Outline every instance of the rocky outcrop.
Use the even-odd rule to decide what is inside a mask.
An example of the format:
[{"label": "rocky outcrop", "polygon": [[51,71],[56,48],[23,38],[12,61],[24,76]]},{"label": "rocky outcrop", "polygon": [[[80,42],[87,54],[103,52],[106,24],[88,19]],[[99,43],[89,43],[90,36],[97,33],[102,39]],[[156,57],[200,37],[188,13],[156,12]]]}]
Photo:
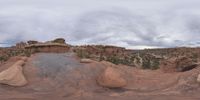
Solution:
[{"label": "rocky outcrop", "polygon": [[197,82],[200,83],[200,73],[197,77]]},{"label": "rocky outcrop", "polygon": [[34,53],[41,52],[45,52],[49,53],[47,52],[60,53],[64,53],[69,51],[70,47],[70,46],[66,44],[64,39],[63,38],[60,38],[56,39],[52,41],[44,42],[44,43],[42,42],[28,41],[29,46],[28,44],[25,48],[27,52]]},{"label": "rocky outcrop", "polygon": [[107,67],[103,73],[98,77],[97,81],[99,85],[104,87],[111,88],[121,88],[126,86],[127,85],[127,81],[123,78],[120,72],[120,71],[115,68],[111,67]]},{"label": "rocky outcrop", "polygon": [[23,68],[22,66],[24,65],[26,58],[22,58],[22,60],[17,61],[17,62],[7,69],[1,72],[0,75],[0,83],[2,84],[6,84],[12,86],[23,86],[27,84],[27,81],[23,73]]},{"label": "rocky outcrop", "polygon": [[92,63],[94,61],[90,59],[81,59],[80,62],[83,63]]},{"label": "rocky outcrop", "polygon": [[27,44],[24,42],[20,42],[16,44],[16,48],[20,49],[24,49]]},{"label": "rocky outcrop", "polygon": [[66,44],[65,41],[65,39],[63,38],[58,38],[52,41],[53,43]]},{"label": "rocky outcrop", "polygon": [[180,72],[187,71],[193,69],[193,68],[197,67],[197,63],[195,63],[192,59],[185,57],[183,57],[177,60],[177,71]]},{"label": "rocky outcrop", "polygon": [[178,58],[174,57],[169,59],[168,59],[162,62],[161,65],[161,69],[165,72],[182,72],[190,70],[196,67],[197,67],[197,65],[192,59],[185,57],[180,57]]},{"label": "rocky outcrop", "polygon": [[38,41],[30,40],[26,42],[30,45],[40,43]]}]

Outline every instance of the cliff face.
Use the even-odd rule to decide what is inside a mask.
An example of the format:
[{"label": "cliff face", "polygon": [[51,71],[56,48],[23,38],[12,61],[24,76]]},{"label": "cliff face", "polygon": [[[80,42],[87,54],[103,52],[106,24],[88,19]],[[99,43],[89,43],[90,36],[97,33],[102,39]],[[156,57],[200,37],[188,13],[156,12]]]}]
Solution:
[{"label": "cliff face", "polygon": [[59,38],[51,41],[49,41],[42,43],[44,42],[40,42],[33,40],[31,40],[26,42],[22,42],[16,43],[16,45],[12,47],[2,48],[0,48],[0,64],[7,60],[11,57],[16,56],[29,56],[33,53],[42,52],[47,52],[60,53],[64,53],[69,51],[70,47],[68,44],[66,44],[64,39],[63,38]]},{"label": "cliff face", "polygon": [[[93,60],[100,61],[107,61],[111,62],[115,64],[122,64],[134,67],[136,67],[144,69],[156,69],[160,68],[162,62],[169,60],[171,62],[170,58],[177,59],[181,57],[185,57],[190,59],[195,63],[199,62],[200,60],[200,48],[184,48],[186,47],[180,48],[173,48],[155,49],[135,50],[128,50],[124,48],[120,47],[113,46],[97,45],[74,46],[65,43],[65,39],[59,38],[54,40],[45,42],[40,42],[32,40],[25,43],[26,42],[21,42],[16,44],[16,46],[8,48],[1,48],[0,51],[0,60],[1,62],[6,61],[9,57],[21,55],[29,56],[33,53],[41,52],[54,53],[64,53],[73,51],[74,52],[81,58],[89,58]],[[172,63],[175,63],[179,60],[173,60],[174,62]]]},{"label": "cliff face", "polygon": [[42,52],[46,52],[59,53],[63,53],[68,52],[70,48],[69,45],[66,44],[64,39],[60,38],[50,41],[44,42],[45,43],[34,41],[28,41],[28,45],[26,46],[25,47],[26,51],[30,52],[31,53]]},{"label": "cliff face", "polygon": [[24,48],[29,52],[33,53],[42,52],[46,52],[49,53],[47,52],[51,53],[49,52],[56,53],[64,53],[69,51],[69,46],[68,45],[64,45],[60,44],[51,43],[49,44],[39,44],[29,45]]}]

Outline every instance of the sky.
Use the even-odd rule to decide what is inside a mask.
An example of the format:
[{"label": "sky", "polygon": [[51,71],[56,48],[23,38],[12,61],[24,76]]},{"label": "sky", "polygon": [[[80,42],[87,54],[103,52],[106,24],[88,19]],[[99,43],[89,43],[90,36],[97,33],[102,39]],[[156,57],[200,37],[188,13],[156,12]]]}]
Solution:
[{"label": "sky", "polygon": [[46,41],[61,37],[65,38],[67,43],[74,45],[97,44],[108,45],[112,45],[124,47],[131,49],[158,48],[180,47],[185,46],[193,47],[200,46],[200,0],[0,0],[0,46],[9,46],[2,43],[8,43],[9,45],[13,45],[17,42],[31,40]]}]

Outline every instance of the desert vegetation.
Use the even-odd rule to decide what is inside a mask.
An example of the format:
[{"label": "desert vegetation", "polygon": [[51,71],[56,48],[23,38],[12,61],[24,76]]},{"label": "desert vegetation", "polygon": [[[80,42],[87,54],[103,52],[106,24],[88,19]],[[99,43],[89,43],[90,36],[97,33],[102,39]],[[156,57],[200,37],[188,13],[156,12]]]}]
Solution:
[{"label": "desert vegetation", "polygon": [[11,57],[16,56],[29,56],[31,55],[27,53],[24,49],[20,49],[15,47],[11,47],[7,48],[1,48],[0,51],[0,62],[2,63],[6,61]]},{"label": "desert vegetation", "polygon": [[161,62],[165,60],[169,59],[173,57],[177,58],[180,57],[186,57],[191,58],[194,62],[198,62],[200,58],[200,48],[188,48],[184,47],[180,48],[174,48],[158,49],[154,49],[136,50],[128,50],[118,47],[114,47],[110,48],[110,51],[106,51],[106,46],[98,45],[92,45],[90,46],[77,46],[72,49],[74,49],[73,51],[81,58],[89,58],[94,60],[101,61],[103,60],[111,62],[115,64],[122,64],[134,67],[138,67],[144,69],[151,69],[156,70],[154,69],[159,69]]},{"label": "desert vegetation", "polygon": [[[99,45],[94,45],[72,46],[65,43],[65,40],[59,38],[55,40],[46,42],[30,41],[26,43],[22,42],[15,46],[6,48],[0,48],[1,53],[0,58],[1,62],[0,69],[0,86],[5,90],[0,97],[1,98],[6,98],[8,93],[13,94],[14,98],[17,96],[29,96],[33,91],[37,94],[34,94],[33,98],[39,98],[39,100],[43,100],[47,98],[50,100],[56,100],[50,96],[60,99],[59,100],[74,98],[79,98],[76,100],[82,100],[82,96],[89,99],[94,97],[98,98],[107,98],[104,100],[111,100],[115,97],[120,97],[126,100],[128,96],[135,98],[135,95],[144,97],[144,99],[151,97],[155,97],[152,94],[157,96],[163,99],[163,94],[169,96],[173,95],[172,97],[178,93],[182,96],[186,93],[190,95],[198,91],[200,79],[199,71],[200,49],[198,48],[177,48],[155,49],[133,50],[128,50],[122,47]],[[16,87],[11,92],[9,87]],[[181,98],[176,100],[185,100]]]},{"label": "desert vegetation", "polygon": [[[200,58],[200,48],[188,48],[184,47],[180,48],[175,48],[155,49],[134,50],[128,50],[124,48],[120,47],[113,46],[95,45],[75,46],[71,46],[65,43],[65,39],[60,38],[50,41],[45,42],[47,43],[41,43],[37,41],[29,41],[26,43],[23,42],[19,43],[15,46],[7,48],[1,48],[0,51],[0,59],[1,63],[7,61],[10,57],[17,56],[22,55],[20,56],[25,56],[29,57],[31,54],[36,53],[42,51],[55,51],[59,52],[59,50],[63,52],[67,52],[70,46],[71,51],[72,51],[77,54],[78,57],[83,58],[87,58],[98,61],[107,61],[118,65],[119,64],[126,65],[143,69],[150,69],[155,70],[160,68],[162,62],[168,59],[172,58],[176,58],[185,57],[189,58],[195,63],[199,62]],[[41,48],[42,45],[49,46],[48,48]],[[57,46],[61,45],[63,47],[62,48]],[[25,48],[28,47],[28,49]],[[29,49],[33,48],[32,49],[32,50]],[[52,43],[52,48],[51,46]]]}]

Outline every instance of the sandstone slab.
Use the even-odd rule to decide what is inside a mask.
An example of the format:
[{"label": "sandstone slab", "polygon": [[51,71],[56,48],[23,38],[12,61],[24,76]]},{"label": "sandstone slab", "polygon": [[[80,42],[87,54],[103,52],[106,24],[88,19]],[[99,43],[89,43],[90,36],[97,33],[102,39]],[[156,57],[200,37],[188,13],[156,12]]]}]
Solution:
[{"label": "sandstone slab", "polygon": [[6,84],[12,86],[23,86],[27,84],[27,81],[24,75],[23,74],[23,70],[22,66],[24,65],[24,61],[22,60],[20,60],[18,61],[10,67],[9,68],[5,70],[0,73],[0,83],[2,84]]},{"label": "sandstone slab", "polygon": [[92,63],[94,61],[90,59],[81,59],[80,62],[83,63]]},{"label": "sandstone slab", "polygon": [[98,77],[97,81],[100,86],[111,88],[118,88],[125,87],[127,85],[127,81],[124,79],[120,73],[121,72],[117,69],[112,67],[107,67],[103,73]]}]

